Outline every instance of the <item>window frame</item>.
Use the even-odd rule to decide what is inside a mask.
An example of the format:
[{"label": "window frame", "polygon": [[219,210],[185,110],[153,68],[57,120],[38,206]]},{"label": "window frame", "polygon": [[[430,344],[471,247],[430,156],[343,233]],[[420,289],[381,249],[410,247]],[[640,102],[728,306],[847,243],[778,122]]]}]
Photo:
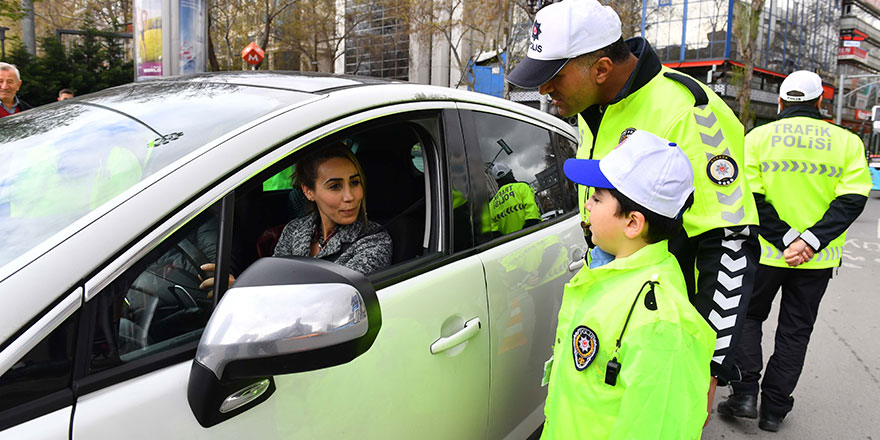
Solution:
[{"label": "window frame", "polygon": [[[31,323],[0,352],[0,365],[8,364],[9,368],[26,356],[55,330],[69,319],[80,319],[74,325],[73,355],[71,362],[71,372],[67,386],[51,393],[36,398],[18,406],[0,412],[0,432],[11,427],[48,414],[74,404],[74,393],[70,384],[75,378],[79,357],[81,343],[80,334],[84,320],[81,313],[83,293],[82,287],[76,287],[66,294],[61,296],[57,302],[51,305]],[[8,368],[0,368],[4,372],[0,375],[8,373]]]},{"label": "window frame", "polygon": [[[471,105],[459,105],[465,141],[467,145],[469,179],[472,184],[471,191],[476,197],[476,201],[473,205],[471,214],[473,219],[474,231],[480,230],[480,223],[481,219],[478,207],[488,203],[489,197],[487,189],[482,185],[473,183],[482,181],[482,158],[474,113],[484,113],[507,118],[548,131],[557,163],[557,171],[561,183],[567,178],[563,174],[558,135],[577,143],[571,136],[552,125],[530,119],[519,114],[498,108]],[[563,207],[564,213],[551,219],[509,234],[494,238],[484,239],[481,243],[478,239],[474,247],[481,252],[496,246],[554,225],[577,214],[576,204],[570,208],[566,206],[569,199],[565,197]],[[567,190],[563,187],[563,191],[567,196]]]}]

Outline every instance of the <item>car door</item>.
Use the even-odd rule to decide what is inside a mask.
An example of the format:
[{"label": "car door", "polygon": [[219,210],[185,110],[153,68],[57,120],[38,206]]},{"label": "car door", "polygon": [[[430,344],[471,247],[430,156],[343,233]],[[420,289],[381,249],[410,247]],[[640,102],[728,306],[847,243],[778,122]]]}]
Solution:
[{"label": "car door", "polygon": [[[485,438],[487,428],[489,393],[489,318],[483,262],[455,243],[474,243],[469,217],[459,223],[461,201],[470,198],[461,129],[452,103],[434,102],[429,105],[414,103],[374,110],[341,119],[293,140],[237,170],[162,223],[87,283],[87,307],[95,321],[86,337],[92,342],[85,375],[75,381],[78,392],[71,433],[74,438],[284,438],[407,438]],[[423,239],[417,255],[371,277],[381,306],[382,327],[370,350],[347,364],[320,370],[274,377],[276,392],[264,402],[238,416],[206,429],[199,425],[187,403],[187,385],[195,347],[194,337],[200,332],[206,310],[210,314],[211,298],[199,297],[184,283],[198,273],[180,274],[174,279],[155,267],[165,267],[169,258],[186,261],[186,244],[217,223],[217,256],[227,255],[223,237],[242,194],[259,187],[328,135],[342,140],[349,133],[363,133],[386,124],[397,124],[419,133],[418,145],[404,146],[420,153],[409,166],[423,169],[424,206]],[[223,154],[248,145],[247,132],[177,171],[207,166]],[[261,132],[250,139],[278,139],[270,131],[296,126],[296,114],[252,129]],[[309,109],[318,114],[345,107],[348,97],[330,98]],[[172,293],[159,300],[133,291],[152,284]],[[162,181],[149,191],[173,190],[173,175],[165,187]],[[152,335],[156,325],[170,327],[159,337]],[[370,193],[370,197],[395,196],[393,192]],[[128,350],[122,354],[118,340],[124,337]],[[109,315],[112,325],[100,327]],[[388,167],[387,173],[400,172],[400,168]]]},{"label": "car door", "polygon": [[[543,422],[543,404],[547,389],[541,386],[544,364],[552,354],[553,339],[564,285],[582,265],[586,245],[575,211],[575,189],[561,173],[563,160],[574,156],[575,150],[571,135],[557,127],[501,110],[470,106],[461,113],[467,141],[472,182],[476,182],[475,192],[482,193],[475,218],[482,224],[477,227],[479,257],[485,267],[491,326],[491,362],[489,438],[525,438]],[[529,218],[525,224],[511,230],[509,218],[518,216]],[[514,177],[492,175],[500,168]],[[512,185],[520,185],[516,193],[509,190]]]}]

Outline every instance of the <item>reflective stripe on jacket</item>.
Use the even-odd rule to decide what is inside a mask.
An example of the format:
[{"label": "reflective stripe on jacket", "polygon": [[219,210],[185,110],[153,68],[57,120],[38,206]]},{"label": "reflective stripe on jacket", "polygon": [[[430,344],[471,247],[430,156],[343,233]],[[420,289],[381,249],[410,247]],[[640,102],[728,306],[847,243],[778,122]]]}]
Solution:
[{"label": "reflective stripe on jacket", "polygon": [[[584,268],[566,285],[558,322],[542,439],[699,439],[706,416],[706,398],[710,376],[709,366],[714,347],[715,333],[689,302],[683,278],[676,259],[668,252],[666,240],[644,247],[629,257],[617,259],[597,269]],[[615,345],[634,300],[635,306],[616,355],[621,366],[616,386],[605,384],[606,366],[614,355]],[[591,360],[579,372],[575,348],[579,344],[593,351]],[[647,280],[657,281],[653,294],[655,306],[652,310],[647,302],[648,288],[635,298]],[[595,345],[583,337],[584,333],[595,336]]]},{"label": "reflective stripe on jacket", "polygon": [[536,203],[534,192],[528,184],[523,182],[516,182],[502,186],[489,203],[492,230],[498,231],[502,234],[508,234],[522,229],[526,221],[530,219],[542,219]]}]

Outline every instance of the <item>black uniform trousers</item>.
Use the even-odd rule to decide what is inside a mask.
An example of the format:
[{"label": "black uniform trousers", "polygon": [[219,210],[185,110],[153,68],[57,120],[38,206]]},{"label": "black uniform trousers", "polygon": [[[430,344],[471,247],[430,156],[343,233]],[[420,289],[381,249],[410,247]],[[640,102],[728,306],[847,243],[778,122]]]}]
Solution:
[{"label": "black uniform trousers", "polygon": [[763,323],[768,317],[774,299],[781,286],[782,294],[773,354],[768,361],[760,386],[762,414],[783,416],[792,410],[794,400],[791,395],[801,374],[810,337],[817,316],[819,305],[832,274],[832,268],[822,269],[806,269],[784,268],[759,265],[756,276],[755,286],[743,327],[741,338],[734,354],[736,362],[742,371],[742,382],[732,383],[734,393],[757,395],[763,362],[761,344]]}]

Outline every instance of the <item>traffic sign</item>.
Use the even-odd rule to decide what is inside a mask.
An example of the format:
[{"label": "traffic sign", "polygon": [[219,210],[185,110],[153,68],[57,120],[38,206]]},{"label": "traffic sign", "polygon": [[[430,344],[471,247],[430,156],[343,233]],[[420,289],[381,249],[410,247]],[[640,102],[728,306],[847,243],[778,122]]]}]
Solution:
[{"label": "traffic sign", "polygon": [[264,50],[259,47],[255,42],[251,42],[242,50],[241,55],[242,57],[248,64],[255,65],[259,64],[264,58],[265,56]]}]

